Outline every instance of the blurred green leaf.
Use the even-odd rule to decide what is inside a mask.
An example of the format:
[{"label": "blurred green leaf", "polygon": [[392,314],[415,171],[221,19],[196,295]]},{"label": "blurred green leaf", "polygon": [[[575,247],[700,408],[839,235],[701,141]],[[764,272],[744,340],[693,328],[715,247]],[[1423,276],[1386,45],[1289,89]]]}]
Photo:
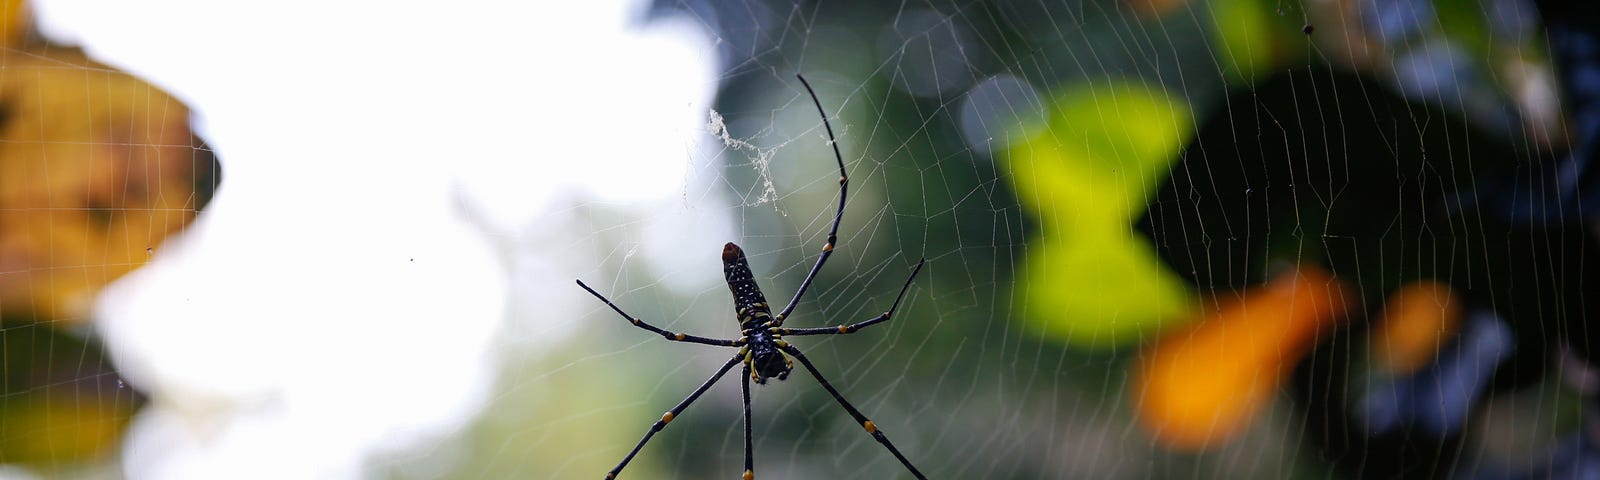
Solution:
[{"label": "blurred green leaf", "polygon": [[1298,20],[1301,14],[1287,15],[1282,2],[1263,0],[1214,0],[1210,4],[1213,33],[1215,38],[1217,61],[1230,81],[1250,84],[1263,75],[1276,72],[1278,66],[1302,59],[1305,49],[1289,47],[1303,42],[1296,39],[1305,35],[1300,29],[1305,25]]},{"label": "blurred green leaf", "polygon": [[1148,240],[1133,234],[1129,224],[1144,212],[1145,205],[1192,134],[1192,118],[1188,107],[1155,87],[1116,79],[1101,85],[1087,84],[1069,87],[1054,97],[1050,127],[1005,153],[1022,203],[1040,222],[1039,234],[1031,239],[1024,271],[1027,321],[1047,336],[1079,347],[1102,348],[1127,343],[1185,316],[1192,297],[1183,281],[1161,264]]}]

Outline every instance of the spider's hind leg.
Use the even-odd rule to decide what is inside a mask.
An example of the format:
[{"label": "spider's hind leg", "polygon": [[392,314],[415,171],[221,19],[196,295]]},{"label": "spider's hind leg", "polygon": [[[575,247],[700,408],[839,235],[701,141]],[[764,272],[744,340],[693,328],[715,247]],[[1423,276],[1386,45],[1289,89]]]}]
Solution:
[{"label": "spider's hind leg", "polygon": [[740,362],[744,355],[742,351],[735,355],[700,386],[674,407],[662,415],[661,419],[656,422],[648,429],[640,440],[626,456],[612,469],[606,475],[605,479],[614,479],[628,465],[655,434],[663,429],[729,371]]},{"label": "spider's hind leg", "polygon": [[783,351],[795,357],[813,376],[817,381],[858,424],[876,441],[891,453],[908,470],[919,480],[926,480],[926,476],[921,473],[894,445],[880,429],[854,406],[833,386],[822,375],[815,366],[800,350],[789,344],[780,341],[778,345]]}]

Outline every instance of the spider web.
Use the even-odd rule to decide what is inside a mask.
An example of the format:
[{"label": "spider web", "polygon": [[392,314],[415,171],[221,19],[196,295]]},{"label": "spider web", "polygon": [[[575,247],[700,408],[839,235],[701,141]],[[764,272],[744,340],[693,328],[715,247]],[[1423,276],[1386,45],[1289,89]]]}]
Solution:
[{"label": "spider web", "polygon": [[[827,141],[790,73],[809,75],[838,129],[853,187],[837,253],[789,324],[818,327],[868,318],[885,306],[917,257],[930,259],[903,312],[889,323],[851,336],[796,340],[923,470],[945,478],[1287,477],[1559,475],[1592,457],[1581,428],[1587,387],[1559,379],[1558,372],[1585,372],[1584,288],[1591,284],[1579,204],[1539,172],[1562,159],[1566,143],[1533,5],[1510,1],[1447,7],[1418,2],[1353,2],[1336,7],[1262,2],[1022,2],[870,5],[664,2],[660,15],[689,17],[714,34],[721,73],[713,133],[724,147],[702,172],[732,210],[734,240],[745,246],[771,297],[785,299],[808,269],[827,230],[833,195]],[[1229,299],[1248,298],[1298,268],[1332,272],[1316,282],[1347,308],[1303,340],[1275,344],[1265,357],[1243,345],[1182,361],[1215,362],[1216,367],[1180,369],[1175,375],[1218,375],[1222,402],[1250,403],[1244,415],[1193,440],[1161,421],[1141,371],[1168,338],[1199,338],[1206,323],[1224,324]],[[788,382],[755,389],[756,472],[781,478],[893,478],[906,473],[802,373]],[[726,354],[652,341],[614,320],[615,335],[593,349],[609,353],[625,368],[588,423],[627,424],[598,468],[624,453],[651,418],[693,388]],[[737,473],[742,457],[738,398],[729,378],[644,449],[633,475],[695,478]],[[702,247],[705,267],[640,275],[624,261],[585,276],[617,281],[611,291],[674,331],[728,332],[725,292],[715,281],[712,247]],[[1385,306],[1405,304],[1405,288],[1430,280],[1447,283],[1460,307],[1459,326],[1435,326],[1422,366],[1397,374],[1386,371]],[[1299,320],[1263,314],[1231,335],[1247,335]],[[675,301],[657,296],[662,284],[713,281]],[[1256,375],[1242,386],[1227,383],[1232,368]]]},{"label": "spider web", "polygon": [[[666,330],[722,339],[738,336],[718,253],[723,242],[738,242],[775,309],[789,300],[824,246],[839,192],[831,142],[839,146],[851,182],[836,250],[785,326],[820,327],[867,320],[887,309],[919,258],[928,260],[893,319],[853,334],[789,339],[930,478],[1159,478],[1550,477],[1589,471],[1597,458],[1587,300],[1597,284],[1584,155],[1592,155],[1593,112],[1560,74],[1574,26],[1545,25],[1560,7],[1521,0],[1284,2],[1259,0],[903,2],[668,1],[595,10],[547,7],[514,12],[472,1],[445,12],[338,4],[317,22],[284,15],[314,41],[230,31],[259,13],[217,10],[209,23],[183,16],[209,7],[160,1],[143,13],[84,0],[77,18],[70,1],[45,13],[54,34],[181,93],[230,171],[196,227],[103,297],[90,333],[132,387],[148,397],[117,451],[78,467],[22,465],[0,473],[197,477],[583,478],[603,475],[658,418],[726,361],[732,349],[669,342],[632,326],[571,282],[578,277],[630,313]],[[757,478],[910,478],[804,370],[751,390]],[[622,478],[734,478],[744,465],[737,367],[643,447]],[[229,70],[134,51],[144,34],[103,35],[102,16],[198,30],[219,40],[198,47]],[[809,79],[835,131],[831,140],[795,73]],[[244,97],[227,92],[241,68],[256,72]],[[44,327],[3,326],[7,341]],[[421,23],[456,34],[418,38]],[[364,39],[335,42],[347,24]],[[303,79],[309,65],[337,74]]]}]

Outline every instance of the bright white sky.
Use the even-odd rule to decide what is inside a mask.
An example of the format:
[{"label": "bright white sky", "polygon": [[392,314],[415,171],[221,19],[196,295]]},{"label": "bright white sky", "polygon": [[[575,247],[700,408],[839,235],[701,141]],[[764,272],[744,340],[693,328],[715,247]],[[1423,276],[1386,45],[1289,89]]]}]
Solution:
[{"label": "bright white sky", "polygon": [[[508,306],[537,301],[548,316],[592,309],[570,279],[595,269],[600,256],[619,254],[581,243],[593,238],[576,205],[633,211],[642,225],[692,225],[664,235],[719,246],[732,232],[720,209],[698,207],[702,196],[685,185],[717,155],[703,131],[715,84],[713,42],[693,21],[673,20],[641,24],[641,1],[529,5],[489,1],[435,2],[127,0],[45,0],[35,5],[48,38],[85,47],[92,56],[168,89],[196,110],[198,128],[224,162],[221,192],[186,236],[161,246],[153,263],[109,288],[96,315],[119,369],[153,397],[126,441],[124,467],[130,478],[357,478],[366,455],[420,446],[471,421],[493,387],[487,383],[504,348],[537,348],[537,344],[506,340],[506,332],[529,329],[550,318],[508,318]],[[691,262],[716,266],[715,247],[686,257],[643,249],[645,263]]]}]

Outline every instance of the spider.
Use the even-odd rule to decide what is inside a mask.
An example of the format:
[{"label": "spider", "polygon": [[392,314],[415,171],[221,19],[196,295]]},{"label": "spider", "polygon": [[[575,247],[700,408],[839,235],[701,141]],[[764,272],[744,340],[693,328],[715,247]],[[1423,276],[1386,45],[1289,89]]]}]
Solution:
[{"label": "spider", "polygon": [[667,340],[737,348],[737,352],[707,380],[653,424],[638,443],[604,478],[614,479],[654,435],[661,430],[736,365],[743,363],[742,397],[744,414],[744,480],[753,480],[750,395],[750,381],[764,385],[770,377],[785,381],[793,367],[790,357],[799,362],[861,427],[891,453],[918,479],[927,479],[888,439],[884,432],[839,393],[800,350],[782,338],[786,336],[849,334],[890,319],[927,259],[920,259],[905,282],[890,309],[878,316],[858,323],[816,328],[784,328],[783,323],[799,302],[834,249],[845,202],[848,180],[844,164],[825,111],[812,88],[803,76],[796,75],[811,97],[822,118],[840,170],[840,191],[839,202],[827,240],[818,259],[787,305],[774,316],[754,278],[742,249],[731,241],[723,246],[722,259],[726,282],[732,294],[741,332],[737,339],[716,339],[663,330],[627,313],[607,298],[579,280],[577,284],[636,326],[662,336]]}]

